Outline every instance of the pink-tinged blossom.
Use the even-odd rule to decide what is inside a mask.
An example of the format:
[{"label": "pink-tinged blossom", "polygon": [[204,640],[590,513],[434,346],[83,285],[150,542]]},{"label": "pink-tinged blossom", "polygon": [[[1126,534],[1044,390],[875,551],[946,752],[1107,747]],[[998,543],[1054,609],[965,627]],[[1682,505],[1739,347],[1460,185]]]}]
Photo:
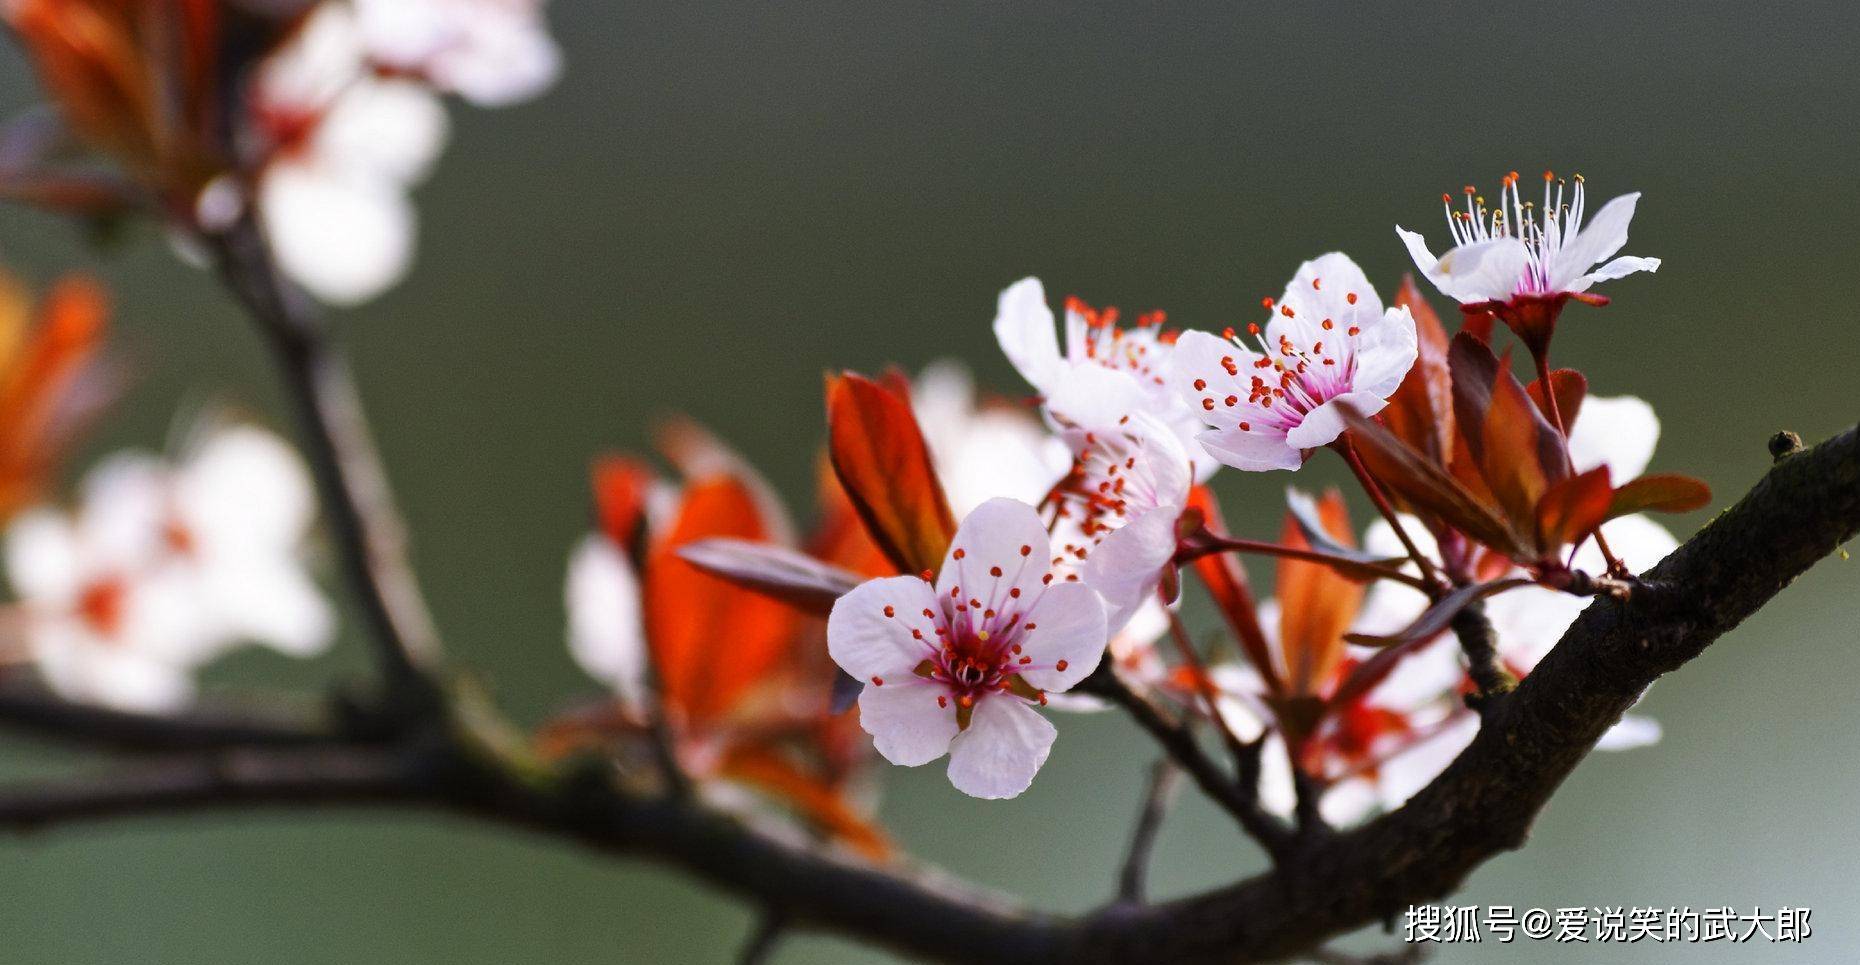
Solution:
[{"label": "pink-tinged blossom", "polygon": [[[1039,396],[1049,419],[1058,427],[1087,429],[1110,428],[1126,415],[1141,411],[1154,416],[1189,445],[1201,422],[1166,381],[1177,333],[1165,328],[1163,312],[1145,313],[1131,326],[1120,325],[1117,309],[1095,309],[1076,298],[1067,299],[1063,348],[1042,286],[1037,278],[1025,278],[1001,292],[993,330],[1004,353]],[[1205,480],[1218,465],[1205,460],[1199,468],[1199,479]]]},{"label": "pink-tinged blossom", "polygon": [[1077,453],[1074,474],[1059,491],[1059,526],[1055,529],[1061,559],[1104,598],[1110,631],[1115,635],[1144,607],[1157,599],[1158,587],[1177,550],[1177,527],[1187,503],[1195,467],[1175,435],[1159,419],[1139,411],[1110,428],[1095,430],[1071,429],[1064,434]]},{"label": "pink-tinged blossom", "polygon": [[1443,195],[1443,204],[1454,247],[1436,260],[1421,234],[1397,226],[1397,231],[1421,273],[1448,296],[1468,306],[1582,295],[1594,284],[1642,271],[1657,271],[1661,261],[1656,258],[1624,256],[1608,260],[1626,244],[1629,224],[1640,196],[1637,192],[1614,198],[1585,223],[1585,185],[1580,175],[1566,182],[1545,171],[1542,206],[1521,198],[1518,175],[1514,172],[1503,179],[1498,206],[1489,209],[1473,187],[1466,187],[1464,207],[1456,207],[1450,195]]},{"label": "pink-tinged blossom", "polygon": [[6,565],[30,655],[52,688],[70,699],[142,711],[173,710],[191,698],[193,670],[242,643],[260,643],[294,656],[311,656],[327,648],[333,633],[332,610],[302,565],[302,544],[315,512],[308,477],[298,457],[276,437],[248,426],[216,430],[179,466],[143,454],[114,456],[87,475],[75,511],[38,508],[20,516],[6,533]]},{"label": "pink-tinged blossom", "polygon": [[1257,349],[1231,329],[1219,336],[1197,331],[1184,332],[1175,347],[1168,378],[1172,387],[1209,428],[1196,437],[1209,454],[1224,464],[1244,470],[1297,469],[1311,450],[1332,443],[1345,428],[1341,407],[1346,404],[1367,415],[1382,410],[1417,358],[1416,327],[1406,307],[1386,308],[1355,263],[1342,253],[1329,253],[1302,265],[1277,304],[1267,301],[1273,315],[1264,327],[1249,324],[1247,334],[1257,342]]},{"label": "pink-tinged blossom", "polygon": [[920,766],[949,753],[948,777],[959,791],[981,798],[1012,798],[1025,790],[1047,757],[1057,731],[1037,710],[1048,692],[1063,693],[1091,673],[1103,656],[1107,639],[1104,604],[1093,589],[1055,573],[1048,533],[1033,507],[1008,499],[993,499],[971,512],[958,528],[934,585],[914,575],[869,580],[836,602],[828,622],[828,651],[843,670],[866,683],[860,697],[860,720],[881,755],[896,765]]},{"label": "pink-tinged blossom", "polygon": [[561,54],[544,21],[542,0],[354,0],[364,46],[374,64],[388,71],[417,77],[442,91],[454,93],[479,106],[504,106],[535,97],[554,83],[561,73]]}]

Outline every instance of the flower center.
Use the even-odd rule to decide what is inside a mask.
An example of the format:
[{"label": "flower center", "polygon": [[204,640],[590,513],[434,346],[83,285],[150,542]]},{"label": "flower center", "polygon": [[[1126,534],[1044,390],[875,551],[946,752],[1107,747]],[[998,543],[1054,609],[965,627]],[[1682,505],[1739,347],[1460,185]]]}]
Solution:
[{"label": "flower center", "polygon": [[1483,243],[1499,238],[1514,237],[1523,242],[1527,252],[1527,266],[1518,282],[1518,294],[1540,294],[1552,290],[1551,277],[1556,257],[1580,229],[1585,209],[1584,178],[1578,174],[1569,179],[1559,179],[1548,169],[1543,174],[1544,189],[1542,203],[1521,200],[1519,174],[1514,170],[1501,179],[1501,195],[1497,207],[1489,207],[1473,185],[1464,187],[1464,208],[1455,209],[1450,193],[1441,195],[1447,220],[1456,248]]},{"label": "flower center", "polygon": [[82,590],[77,601],[78,616],[102,637],[113,638],[120,632],[124,623],[127,606],[128,584],[123,579],[111,577],[93,581]]},{"label": "flower center", "polygon": [[1129,373],[1145,384],[1159,386],[1164,384],[1162,377],[1168,355],[1166,349],[1174,343],[1180,332],[1163,329],[1167,313],[1157,310],[1138,315],[1134,329],[1119,328],[1119,311],[1116,307],[1095,308],[1073,295],[1065,303],[1068,314],[1078,316],[1085,324],[1083,347],[1086,359],[1104,367]]}]

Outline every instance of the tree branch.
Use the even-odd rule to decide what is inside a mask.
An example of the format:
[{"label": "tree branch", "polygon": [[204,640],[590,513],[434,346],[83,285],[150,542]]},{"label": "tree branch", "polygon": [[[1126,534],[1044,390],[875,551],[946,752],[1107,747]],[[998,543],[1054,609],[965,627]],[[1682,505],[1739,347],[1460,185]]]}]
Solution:
[{"label": "tree branch", "polygon": [[329,743],[333,732],[323,721],[305,715],[291,715],[257,707],[203,707],[172,715],[139,714],[66,701],[24,680],[12,679],[0,684],[0,726],[45,738],[109,749],[136,752],[200,750],[237,746],[296,746]]},{"label": "tree branch", "polygon": [[[388,746],[248,748],[211,756],[194,755],[97,780],[0,795],[0,822],[30,827],[66,820],[236,805],[421,804],[552,835],[602,852],[664,861],[762,907],[779,907],[790,926],[826,929],[919,956],[966,962],[1254,962],[1310,953],[1331,937],[1451,892],[1482,861],[1523,843],[1535,815],[1568,774],[1655,678],[1682,665],[1768,602],[1782,587],[1860,530],[1860,438],[1851,430],[1813,450],[1785,457],[1751,492],[1646,575],[1662,592],[1593,601],[1553,651],[1491,712],[1468,749],[1407,805],[1357,829],[1303,842],[1291,860],[1258,877],[1189,898],[1144,907],[1121,902],[1079,919],[1042,915],[908,866],[878,866],[765,832],[687,798],[629,796],[603,768],[543,779],[452,732]],[[1231,785],[1196,746],[1144,700],[1117,686],[1106,694],[1136,697],[1127,706],[1186,763],[1199,760],[1221,788]]]},{"label": "tree branch", "polygon": [[[311,466],[344,577],[364,614],[394,700],[405,705],[409,697],[431,697],[430,672],[439,655],[438,635],[407,558],[406,538],[346,360],[330,346],[330,333],[307,298],[279,275],[258,223],[248,214],[222,233],[209,238],[223,280],[244,305],[271,348],[300,423],[304,453]],[[410,713],[430,711],[431,700],[416,700],[401,709]]]},{"label": "tree branch", "polygon": [[1144,797],[1119,876],[1117,901],[1135,903],[1145,901],[1150,860],[1163,822],[1173,803],[1181,772],[1170,758],[1163,758],[1152,765]]}]

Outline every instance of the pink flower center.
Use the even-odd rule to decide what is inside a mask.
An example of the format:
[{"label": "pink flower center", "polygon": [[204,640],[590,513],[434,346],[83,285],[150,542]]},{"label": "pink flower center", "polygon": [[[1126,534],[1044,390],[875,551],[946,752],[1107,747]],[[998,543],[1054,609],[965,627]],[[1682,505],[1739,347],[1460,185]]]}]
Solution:
[{"label": "pink flower center", "polygon": [[1565,181],[1546,169],[1543,175],[1544,187],[1542,203],[1522,201],[1519,189],[1520,175],[1514,170],[1501,179],[1501,196],[1496,208],[1490,208],[1474,186],[1464,186],[1465,203],[1462,209],[1455,209],[1450,193],[1441,195],[1448,225],[1457,248],[1512,236],[1523,242],[1528,256],[1526,267],[1517,283],[1515,295],[1539,295],[1551,293],[1556,257],[1580,229],[1585,210],[1584,178],[1579,174]]},{"label": "pink flower center", "polygon": [[1118,327],[1119,311],[1114,307],[1096,309],[1074,296],[1067,299],[1066,310],[1084,320],[1086,328],[1083,345],[1086,359],[1109,369],[1130,373],[1145,385],[1163,386],[1162,376],[1168,357],[1168,350],[1180,333],[1162,328],[1167,315],[1159,309],[1138,316],[1135,328],[1127,329]]}]

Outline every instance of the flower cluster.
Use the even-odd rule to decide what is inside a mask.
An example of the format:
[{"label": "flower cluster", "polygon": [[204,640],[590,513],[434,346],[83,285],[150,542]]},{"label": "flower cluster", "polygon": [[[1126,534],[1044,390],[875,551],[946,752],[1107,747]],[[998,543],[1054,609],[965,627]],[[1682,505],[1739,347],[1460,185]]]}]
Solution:
[{"label": "flower cluster", "polygon": [[298,458],[275,436],[249,425],[210,426],[177,462],[137,452],[115,455],[88,472],[74,507],[37,506],[20,511],[5,532],[5,573],[18,601],[10,607],[23,652],[54,690],[70,699],[137,711],[168,711],[182,706],[193,696],[193,672],[242,643],[262,643],[290,656],[313,656],[331,643],[334,614],[303,566],[301,547],[315,512],[308,477]]},{"label": "flower cluster", "polygon": [[[1031,783],[1057,736],[1040,708],[1103,706],[1067,693],[1098,673],[1202,721],[1262,755],[1260,801],[1289,815],[1297,798],[1341,823],[1398,803],[1438,772],[1477,730],[1477,708],[1526,676],[1594,593],[1633,593],[1634,573],[1674,546],[1671,536],[1640,513],[1694,509],[1707,498],[1702,485],[1679,476],[1644,476],[1659,423],[1640,399],[1588,397],[1585,379],[1547,366],[1548,320],[1594,283],[1658,263],[1626,258],[1589,270],[1621,246],[1634,197],[1608,205],[1585,225],[1581,181],[1565,197],[1553,188],[1543,213],[1518,199],[1515,175],[1505,180],[1504,210],[1451,215],[1457,250],[1437,261],[1406,231],[1420,271],[1463,302],[1467,324],[1454,338],[1410,282],[1388,306],[1360,268],[1340,252],[1305,261],[1259,320],[1213,332],[1173,329],[1159,311],[1122,326],[1119,311],[1068,298],[1060,326],[1036,278],[1003,290],[992,330],[1009,361],[1033,389],[1038,415],[1002,402],[977,404],[967,375],[943,362],[917,380],[842,375],[828,381],[828,463],[876,557],[877,572],[751,542],[706,540],[686,548],[686,559],[724,580],[828,618],[825,644],[880,756],[911,767],[948,756],[951,783],[976,797],[1014,797]],[[1292,508],[1276,542],[1232,536],[1207,481],[1217,468],[1296,471],[1322,449],[1336,451],[1382,516],[1357,542],[1341,494],[1289,497]],[[1201,653],[1178,612],[1186,573],[1199,579],[1230,633],[1230,647]],[[1492,320],[1508,322],[1541,370],[1527,386],[1493,340]],[[1274,599],[1257,600],[1237,553],[1278,557]],[[1630,718],[1604,743],[1628,747],[1658,736],[1653,723]]]}]

